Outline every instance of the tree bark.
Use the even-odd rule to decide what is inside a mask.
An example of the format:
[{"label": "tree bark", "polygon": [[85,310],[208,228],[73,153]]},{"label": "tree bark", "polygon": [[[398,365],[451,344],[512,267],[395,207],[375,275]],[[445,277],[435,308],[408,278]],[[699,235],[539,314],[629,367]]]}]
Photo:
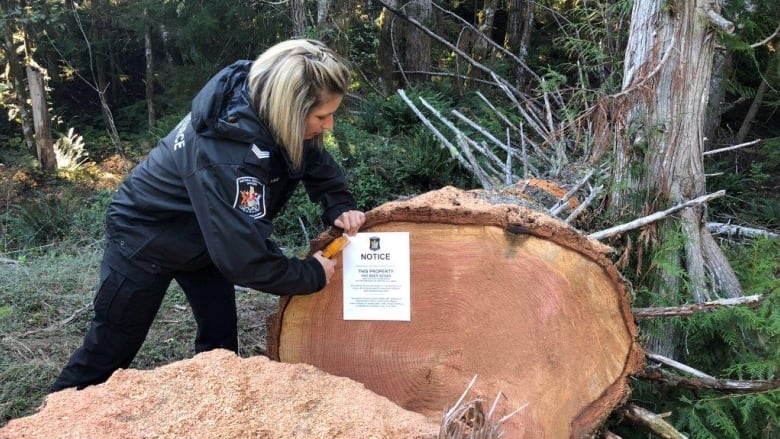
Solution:
[{"label": "tree bark", "polygon": [[525,81],[525,70],[521,65],[527,63],[528,55],[528,48],[530,44],[532,34],[534,18],[534,2],[527,0],[508,0],[507,21],[507,31],[504,42],[505,48],[516,55],[521,62],[513,66],[514,84],[520,88]]},{"label": "tree bark", "polygon": [[[607,257],[610,248],[588,238],[560,221],[521,205],[519,194],[506,192],[464,191],[448,187],[404,201],[391,202],[369,212],[362,232],[409,231],[411,255],[411,321],[346,321],[342,319],[342,275],[339,269],[325,289],[317,294],[282,298],[278,312],[268,320],[268,355],[280,361],[309,363],[332,374],[352,378],[403,407],[436,419],[458,398],[475,375],[479,376],[473,391],[490,402],[501,392],[498,418],[529,404],[505,423],[508,438],[587,437],[628,397],[628,376],[642,367],[643,355],[636,341],[636,330],[623,280]],[[333,229],[312,244],[312,251],[322,248],[339,233]]]},{"label": "tree bark", "polygon": [[[390,90],[395,90],[397,83],[396,76],[394,72],[397,61],[394,50],[393,37],[393,23],[395,19],[395,15],[387,8],[383,7],[379,17],[377,21],[379,29],[379,38],[377,50],[377,69],[379,73],[380,89],[386,93]],[[398,5],[397,0],[386,0],[391,8],[397,9]]]},{"label": "tree bark", "polygon": [[148,20],[148,14],[146,9],[144,9],[144,14],[146,21],[144,32],[145,58],[145,88],[147,104],[147,116],[148,130],[153,130],[156,122],[156,114],[154,100],[154,65],[152,41],[151,35],[152,27]]},{"label": "tree bark", "polygon": [[293,35],[299,37],[303,36],[306,30],[306,11],[305,0],[292,0],[290,4],[293,26]]},{"label": "tree bark", "polygon": [[[431,41],[426,34],[416,27],[403,22],[403,42],[401,46],[397,48],[402,50],[404,55],[402,69],[417,72],[428,72],[431,68]],[[431,0],[413,0],[406,3],[404,10],[409,16],[424,24],[430,24],[432,17],[432,11]],[[429,80],[424,76],[416,76],[414,80],[407,77],[407,82],[415,83],[426,82]]]},{"label": "tree bark", "polygon": [[[8,66],[8,79],[14,89],[15,100],[19,110],[20,121],[22,132],[26,147],[30,154],[36,154],[36,145],[34,133],[34,126],[28,103],[29,97],[29,93],[25,83],[25,79],[26,75],[23,67],[26,63],[18,57],[17,50],[18,46],[14,41],[14,26],[9,22],[4,27],[2,50]],[[7,5],[0,3],[0,8],[5,16]]]},{"label": "tree bark", "polygon": [[28,64],[26,68],[30,93],[35,132],[35,136],[37,156],[42,169],[48,172],[55,172],[57,168],[57,164],[51,128],[51,124],[45,90],[45,86],[43,76],[40,68],[33,64]]},{"label": "tree bark", "polygon": [[[703,162],[705,122],[716,39],[710,26],[711,18],[703,12],[719,5],[703,0],[679,3],[671,12],[661,0],[634,2],[629,40],[626,51],[623,88],[625,93],[631,96],[630,102],[623,102],[622,113],[614,125],[625,131],[626,138],[617,142],[615,173],[612,201],[618,208],[631,209],[630,193],[647,193],[650,199],[649,205],[660,203],[679,203],[705,194],[705,179]],[[687,288],[695,302],[704,302],[720,296],[736,297],[742,294],[739,282],[724,255],[706,228],[706,209],[700,205],[681,212],[677,223],[666,223],[657,228],[657,242],[672,242],[674,235],[681,234],[684,240],[682,251],[670,255],[666,266],[672,268],[658,274],[663,281],[656,286],[657,292],[679,291],[679,272],[687,272]],[[668,333],[673,328],[665,328],[660,335],[648,341],[648,348],[673,356],[676,337]],[[629,176],[630,164],[638,159],[644,159],[644,174],[638,180]],[[671,303],[684,301],[674,296]]]}]

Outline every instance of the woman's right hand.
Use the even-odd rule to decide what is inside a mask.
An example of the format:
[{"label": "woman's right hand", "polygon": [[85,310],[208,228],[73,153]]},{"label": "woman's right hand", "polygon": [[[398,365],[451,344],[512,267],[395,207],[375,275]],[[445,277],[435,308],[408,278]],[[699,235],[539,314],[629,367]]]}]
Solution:
[{"label": "woman's right hand", "polygon": [[329,284],[331,278],[335,272],[335,270],[337,263],[336,261],[325,257],[322,255],[322,251],[316,251],[312,256],[319,261],[323,268],[325,274],[326,280],[326,285]]}]

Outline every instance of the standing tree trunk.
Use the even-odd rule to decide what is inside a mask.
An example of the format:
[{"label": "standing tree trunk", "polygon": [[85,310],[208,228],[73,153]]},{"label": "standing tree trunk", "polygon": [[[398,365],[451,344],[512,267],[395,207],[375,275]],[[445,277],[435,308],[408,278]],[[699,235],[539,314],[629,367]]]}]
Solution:
[{"label": "standing tree trunk", "polygon": [[152,26],[148,21],[148,14],[146,9],[144,9],[144,16],[146,20],[144,32],[146,71],[145,76],[145,86],[147,105],[147,111],[148,129],[149,131],[153,130],[156,122],[156,118],[154,100],[154,75],[153,52],[151,33]]},{"label": "standing tree trunk", "polygon": [[[330,0],[317,0],[316,5],[317,3],[317,22],[318,26],[323,26],[328,18],[328,13],[330,4]],[[348,16],[350,14],[342,14]]]},{"label": "standing tree trunk", "polygon": [[[404,54],[403,61],[403,69],[416,72],[429,72],[431,68],[431,40],[423,31],[414,26],[404,23],[403,38],[405,43],[401,46]],[[432,12],[431,0],[414,0],[409,2],[405,5],[404,10],[410,17],[414,18],[419,22],[430,27]],[[414,76],[420,80],[409,81],[413,83],[427,82],[427,77],[423,75]]]},{"label": "standing tree trunk", "polygon": [[[382,12],[378,21],[380,27],[379,46],[377,51],[379,67],[382,77],[383,86],[386,90],[397,87],[399,83],[411,84],[428,79],[424,72],[430,72],[431,62],[431,40],[421,29],[402,20],[397,20],[392,12],[385,8]],[[432,18],[432,5],[431,0],[411,0],[402,5],[395,0],[388,0],[386,5],[396,11],[400,9],[407,16],[414,19],[425,26],[429,26]],[[415,74],[414,78],[422,78],[417,81],[406,72]]]},{"label": "standing tree trunk", "polygon": [[481,35],[475,38],[474,45],[471,52],[472,58],[480,62],[484,62],[488,58],[491,47],[489,43],[493,31],[497,6],[497,0],[484,0],[483,9],[478,13],[477,22],[477,27]]},{"label": "standing tree trunk", "polygon": [[37,157],[43,170],[50,172],[56,171],[57,167],[56,155],[55,155],[48,107],[45,90],[44,78],[40,68],[32,62],[26,67],[35,132],[35,136]]},{"label": "standing tree trunk", "polygon": [[[379,73],[380,86],[383,92],[387,92],[396,88],[397,84],[395,72],[396,60],[393,38],[393,24],[395,20],[395,14],[386,8],[383,8],[377,20],[377,24],[379,28],[379,38],[377,50],[377,69]],[[386,0],[390,7],[397,10],[398,4],[397,0]]]},{"label": "standing tree trunk", "polygon": [[[21,126],[26,147],[30,154],[36,154],[36,146],[34,132],[33,122],[28,103],[29,99],[29,93],[25,84],[26,75],[23,67],[26,63],[20,58],[17,52],[19,45],[14,40],[14,35],[17,30],[17,26],[12,21],[8,20],[3,27],[2,44],[2,50],[7,63],[8,68],[7,72],[8,80],[11,84],[14,92],[16,104],[18,106]],[[8,7],[4,2],[0,2],[0,11],[5,17]],[[18,33],[24,36],[26,34],[22,31]]]},{"label": "standing tree trunk", "polygon": [[526,64],[528,57],[528,49],[530,42],[533,28],[534,14],[534,2],[527,0],[507,0],[507,30],[504,41],[505,48],[516,55],[520,61],[513,66],[513,82],[519,88],[523,86],[525,71],[520,64]]},{"label": "standing tree trunk", "polygon": [[293,36],[300,37],[304,35],[306,28],[306,11],[305,0],[292,0],[290,3],[291,13],[293,25]]},{"label": "standing tree trunk", "polygon": [[738,144],[744,142],[753,125],[758,114],[759,110],[764,102],[765,93],[769,90],[770,82],[770,78],[776,77],[776,73],[780,67],[780,57],[775,49],[767,64],[766,70],[761,76],[762,79],[749,108],[744,118],[736,136],[734,142]]},{"label": "standing tree trunk", "polygon": [[[646,193],[650,204],[677,204],[704,194],[706,188],[703,162],[704,128],[716,40],[713,25],[728,29],[728,23],[717,14],[718,3],[705,0],[676,3],[672,9],[662,0],[634,2],[629,40],[626,51],[622,101],[615,125],[624,130],[625,137],[617,142],[614,185],[612,189],[612,202],[620,208],[630,208],[630,193]],[[665,223],[658,228],[658,242],[673,242],[674,235],[680,232],[684,240],[682,248],[670,255],[659,277],[666,282],[656,288],[660,295],[687,291],[695,302],[709,301],[715,296],[735,297],[742,294],[739,282],[724,255],[706,228],[706,212],[703,207],[693,207],[682,212],[676,224]],[[673,357],[676,338],[668,333],[648,342],[649,349]],[[630,164],[643,159],[645,173],[633,181],[629,175]],[[686,288],[681,288],[679,273],[686,273]],[[680,298],[670,298],[673,303],[681,302]]]},{"label": "standing tree trunk", "polygon": [[[85,39],[85,43],[90,61],[90,66],[97,65],[97,73],[94,69],[90,70],[91,80],[77,73],[78,76],[98,94],[101,107],[101,112],[105,122],[108,134],[119,156],[123,158],[125,157],[118,131],[114,122],[113,115],[106,97],[106,91],[109,85],[106,81],[104,71],[104,56],[95,56],[91,42],[86,36],[86,29],[82,22],[76,5],[73,5],[72,10],[75,21]],[[93,15],[99,15],[104,13],[100,2],[96,1],[93,5]],[[99,38],[101,34],[97,30],[92,31],[97,33]]]}]

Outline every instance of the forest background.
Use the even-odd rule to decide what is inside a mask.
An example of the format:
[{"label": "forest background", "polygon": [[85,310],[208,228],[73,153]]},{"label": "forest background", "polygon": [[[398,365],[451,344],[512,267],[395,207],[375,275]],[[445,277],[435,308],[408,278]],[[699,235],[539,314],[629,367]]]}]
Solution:
[{"label": "forest background", "polygon": [[[530,177],[553,180],[583,203],[584,212],[565,212],[553,205],[549,210],[585,233],[594,233],[688,200],[691,194],[655,190],[653,160],[668,126],[637,127],[636,114],[653,113],[648,103],[664,95],[663,69],[677,60],[664,51],[637,87],[630,79],[640,9],[630,1],[526,0],[420,1],[294,0],[279,2],[252,0],[84,0],[0,1],[0,61],[5,66],[0,91],[0,264],[0,424],[33,412],[86,329],[101,250],[104,210],[118,181],[188,112],[191,98],[212,74],[237,59],[251,59],[279,40],[302,36],[323,40],[349,60],[355,78],[327,146],[342,164],[362,210],[447,185],[496,190],[517,186]],[[780,438],[780,296],[780,245],[776,234],[780,228],[780,88],[780,6],[773,0],[711,2],[647,1],[657,15],[672,24],[687,19],[686,4],[714,13],[703,40],[703,65],[712,66],[704,78],[677,78],[684,85],[706,80],[706,109],[693,128],[701,139],[686,147],[704,168],[691,177],[703,182],[695,196],[726,190],[698,212],[739,282],[738,287],[714,288],[719,275],[711,269],[698,278],[690,268],[691,222],[681,213],[600,239],[616,248],[615,261],[630,284],[635,307],[677,306],[727,297],[757,297],[752,306],[725,307],[697,314],[639,321],[644,345],[719,379],[757,384],[748,388],[707,386],[695,381],[635,379],[630,402],[664,416],[680,431],[697,438]],[[150,368],[191,356],[194,325],[182,292],[174,285],[133,368]],[[316,208],[300,191],[276,223],[275,237],[292,256],[306,253],[309,240],[322,231]],[[260,292],[240,290],[241,356],[262,354],[264,316],[273,309],[275,298]],[[617,414],[607,427],[623,437],[650,437]]]}]

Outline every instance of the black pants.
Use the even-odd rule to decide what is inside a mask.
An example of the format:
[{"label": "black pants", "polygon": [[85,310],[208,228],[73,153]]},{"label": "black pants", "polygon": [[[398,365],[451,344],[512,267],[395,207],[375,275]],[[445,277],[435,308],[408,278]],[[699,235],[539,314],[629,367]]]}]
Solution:
[{"label": "black pants", "polygon": [[94,316],[82,344],[71,357],[50,390],[56,391],[72,387],[81,388],[106,381],[115,370],[128,367],[143,344],[171,281],[175,279],[183,289],[192,309],[197,326],[194,351],[200,352],[218,348],[223,348],[238,352],[237,321],[234,286],[212,265],[200,270],[191,272],[177,271],[152,274],[128,263],[110,244],[106,249],[101,265],[100,282],[94,302]]}]

